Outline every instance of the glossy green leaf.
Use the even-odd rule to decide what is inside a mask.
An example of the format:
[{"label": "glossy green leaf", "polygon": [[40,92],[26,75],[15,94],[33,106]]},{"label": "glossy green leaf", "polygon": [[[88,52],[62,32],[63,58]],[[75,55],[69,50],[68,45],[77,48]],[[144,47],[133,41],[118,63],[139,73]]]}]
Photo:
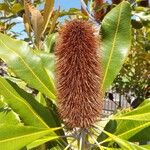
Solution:
[{"label": "glossy green leaf", "polygon": [[[39,103],[36,99],[33,98],[33,96],[21,89],[14,83],[10,81],[3,78],[0,78],[0,92],[5,98],[5,100],[10,107],[18,114],[21,119],[22,123],[23,123],[26,125],[28,125],[41,128],[58,127],[62,126],[61,125],[59,118],[56,112],[56,109],[53,108],[57,107],[50,101],[49,100],[48,108]],[[53,133],[53,136],[59,135],[63,136],[64,134],[63,129],[56,131],[56,133]],[[60,140],[61,143],[64,144],[65,138],[61,139],[63,140]]]},{"label": "glossy green leaf", "polygon": [[58,136],[48,136],[41,138],[33,142],[27,146],[27,149],[31,149],[43,144],[49,141],[58,139]]},{"label": "glossy green leaf", "polygon": [[5,125],[0,126],[0,149],[3,150],[10,150],[11,147],[11,150],[18,150],[31,143],[37,139],[38,139],[46,135],[48,135],[54,132],[55,129],[42,129],[29,126],[20,126],[12,125],[14,126],[7,125]]},{"label": "glossy green leaf", "polygon": [[44,45],[44,51],[48,53],[53,52],[54,43],[55,43],[57,35],[57,33],[53,33],[49,35],[45,38]]},{"label": "glossy green leaf", "polygon": [[53,100],[56,99],[55,94],[55,89],[54,84],[51,77],[48,75],[45,69],[42,64],[41,59],[41,58],[34,53],[29,47],[28,44],[22,41],[18,41],[11,38],[5,35],[0,33],[0,56],[7,64],[9,68],[11,68],[14,73],[19,77],[25,81],[31,86],[37,89],[41,92],[48,96],[49,98]]},{"label": "glossy green leaf", "polygon": [[39,103],[46,107],[47,105],[44,97],[40,91],[35,98]]},{"label": "glossy green leaf", "polygon": [[148,121],[150,122],[150,116],[149,118],[150,114],[150,100],[145,100],[144,102],[144,106],[143,104],[139,107],[131,111],[127,112],[122,115],[121,113],[121,115],[117,115],[113,117],[112,118],[112,119],[117,120],[123,120],[121,121],[126,120],[130,120],[141,121],[145,121],[149,122]]},{"label": "glossy green leaf", "polygon": [[[110,120],[105,127],[104,130],[118,137],[119,138],[133,142],[143,142],[150,141],[150,133],[149,135],[150,129],[150,119],[149,115],[150,109],[150,100],[144,100],[146,101],[137,108],[133,110],[129,111],[126,112],[122,111],[111,117],[110,116]],[[108,137],[106,134],[102,133],[98,138],[98,140],[99,142],[104,140],[108,138]],[[140,118],[141,117],[143,118]]]},{"label": "glossy green leaf", "polygon": [[146,103],[140,107],[137,108],[131,111],[115,117],[114,118],[117,122],[118,126],[117,127],[117,131],[116,129],[115,134],[124,139],[129,139],[133,141],[137,142],[139,138],[135,137],[136,138],[132,138],[132,137],[140,132],[142,136],[143,133],[143,135],[141,141],[147,140],[148,142],[150,139],[150,135],[148,131],[150,131],[150,100],[147,100],[147,103]]},{"label": "glossy green leaf", "polygon": [[[150,145],[142,145],[138,146],[135,144],[133,144],[131,143],[133,147],[132,146],[133,150],[149,150],[150,149]],[[104,147],[104,150],[123,150],[120,148],[110,148],[102,146],[103,149]]]},{"label": "glossy green leaf", "polygon": [[54,54],[50,53],[43,52],[39,52],[36,54],[40,57],[44,67],[46,70],[48,74],[50,74],[51,77],[54,78],[54,74],[55,70],[54,66],[55,62],[55,58]]},{"label": "glossy green leaf", "polygon": [[146,144],[148,145],[143,145],[141,146],[147,149],[145,150],[149,150],[150,148],[150,144]]},{"label": "glossy green leaf", "polygon": [[108,137],[114,141],[119,145],[121,149],[134,150],[146,150],[146,149],[137,144],[133,143],[130,142],[123,139],[119,137],[104,130],[102,130],[107,136],[108,134]]},{"label": "glossy green leaf", "polygon": [[51,113],[47,110],[40,104],[31,96],[27,93],[22,90],[15,84],[1,77],[0,80],[0,94],[2,94],[4,96],[5,100],[10,107],[18,114],[24,124],[33,126],[43,128],[48,128],[48,124],[52,126],[55,126],[55,124],[51,118],[52,118]]},{"label": "glossy green leaf", "polygon": [[4,124],[9,125],[7,124],[12,125],[16,125],[21,123],[21,121],[18,115],[19,114],[17,114],[9,107],[8,106],[8,105],[1,100],[0,101],[0,125]]},{"label": "glossy green leaf", "polygon": [[101,27],[102,33],[102,50],[103,54],[102,54],[104,73],[104,77],[102,83],[102,88],[104,91],[108,89],[115,78],[117,74],[118,74],[125,59],[127,55],[128,51],[130,47],[131,41],[131,23],[130,25],[131,11],[130,4],[127,2],[124,1],[118,5],[109,12],[105,17],[102,22],[102,29]]}]

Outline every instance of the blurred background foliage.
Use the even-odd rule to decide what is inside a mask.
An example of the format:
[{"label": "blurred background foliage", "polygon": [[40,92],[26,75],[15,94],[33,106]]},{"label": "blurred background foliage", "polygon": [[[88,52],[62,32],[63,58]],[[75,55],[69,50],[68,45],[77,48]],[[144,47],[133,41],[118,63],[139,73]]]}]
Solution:
[{"label": "blurred background foliage", "polygon": [[[63,22],[69,18],[78,18],[89,19],[89,14],[91,14],[95,21],[100,24],[104,17],[115,5],[120,3],[123,0],[111,0],[106,1],[104,0],[84,0],[87,7],[86,10],[82,4],[82,8],[71,8],[67,10],[63,9],[59,5],[57,9],[55,6],[56,1],[52,0],[44,0],[47,2],[45,6],[43,0],[33,0],[27,3],[26,1],[20,0],[1,0],[0,7],[0,32],[10,35],[12,37],[26,41],[35,49],[40,49],[50,53],[53,53],[52,47],[54,46],[56,37],[57,37],[57,32]],[[132,6],[132,14],[131,18],[132,28],[132,41],[131,50],[119,74],[112,85],[113,92],[111,94],[115,93],[119,93],[125,96],[129,104],[134,107],[137,107],[142,101],[150,96],[150,86],[149,88],[150,80],[150,22],[150,5],[148,0],[129,0]],[[2,76],[6,71],[7,73],[5,64],[1,61],[1,68],[0,72]],[[48,10],[46,5],[51,5],[50,9]]]}]

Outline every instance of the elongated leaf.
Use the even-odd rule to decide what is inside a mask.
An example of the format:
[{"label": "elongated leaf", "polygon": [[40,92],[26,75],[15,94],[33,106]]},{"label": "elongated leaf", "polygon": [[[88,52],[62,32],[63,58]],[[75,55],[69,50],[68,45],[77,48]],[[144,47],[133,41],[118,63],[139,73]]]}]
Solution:
[{"label": "elongated leaf", "polygon": [[33,142],[27,146],[27,149],[31,149],[43,144],[49,141],[58,139],[58,136],[46,136],[48,137],[44,137],[37,140]]},{"label": "elongated leaf", "polygon": [[[150,100],[147,100],[147,103],[144,102],[144,105],[124,114],[116,116],[115,119],[117,122],[118,126],[117,127],[117,131],[116,129],[115,134],[124,139],[125,139],[137,142],[138,141],[149,141],[150,139],[150,134],[148,134],[150,130]],[[143,134],[142,138],[134,135],[138,134],[139,132],[142,136]],[[119,119],[119,120],[117,119],[118,117]],[[131,137],[135,136],[134,137],[134,138]]]},{"label": "elongated leaf", "polygon": [[44,97],[40,91],[35,98],[39,103],[46,107],[47,105]]},{"label": "elongated leaf", "polygon": [[55,72],[54,67],[55,61],[55,57],[51,52],[51,54],[43,52],[39,52],[36,54],[40,57],[44,67],[45,67],[45,69],[48,75],[51,76],[51,77],[55,82],[54,78],[55,80],[55,73],[54,75]]},{"label": "elongated leaf", "polygon": [[25,15],[25,19],[26,21],[30,26],[33,30],[34,32],[36,44],[38,47],[39,48],[41,44],[41,39],[44,26],[43,27],[44,23],[44,19],[40,11],[29,1],[24,0],[24,5]]},{"label": "elongated leaf", "polygon": [[146,144],[148,145],[142,145],[142,147],[146,148],[148,150],[150,149],[150,144]]},{"label": "elongated leaf", "polygon": [[62,17],[68,15],[69,16],[74,15],[83,16],[81,17],[85,18],[85,16],[79,9],[75,8],[70,8],[70,9],[66,11],[64,10],[60,12],[60,17]]},{"label": "elongated leaf", "polygon": [[11,38],[5,35],[0,33],[0,56],[15,73],[16,75],[25,81],[31,86],[37,89],[41,92],[47,95],[50,99],[54,100],[55,98],[55,90],[53,82],[51,78],[47,73],[41,62],[41,58],[34,53],[29,47],[28,44],[22,41],[18,41]]},{"label": "elongated leaf", "polygon": [[132,141],[145,142],[146,142],[150,141],[150,135],[147,133],[150,133],[150,125],[146,128],[145,128],[137,133],[136,133],[133,135],[132,136],[129,140]]},{"label": "elongated leaf", "polygon": [[39,47],[39,46],[41,42],[42,33],[44,29],[43,30],[44,26],[43,28],[44,21],[43,17],[40,12],[40,11],[35,8],[33,10],[32,8],[31,15],[32,13],[31,18],[31,24],[32,24],[35,36],[36,43],[38,47]]},{"label": "elongated leaf", "polygon": [[38,139],[46,135],[51,134],[55,130],[57,129],[43,129],[27,126],[10,126],[6,125],[4,126],[0,126],[0,149],[3,150],[10,150],[11,147],[11,150],[18,150],[31,143],[37,139]]},{"label": "elongated leaf", "polygon": [[21,121],[18,115],[18,114],[15,113],[12,109],[8,107],[6,103],[4,103],[1,99],[0,102],[0,125],[4,124],[9,125],[7,124],[12,125],[16,125],[21,123]]},{"label": "elongated leaf", "polygon": [[[133,149],[138,150],[149,150],[150,149],[150,145],[140,145],[140,149],[139,147],[136,146],[138,145],[134,146],[136,144],[133,144]],[[110,148],[102,146],[104,149],[105,150],[123,150],[120,148]]]},{"label": "elongated leaf", "polygon": [[[21,119],[22,123],[23,123],[26,125],[34,126],[36,127],[43,128],[56,127],[60,127],[61,125],[61,124],[54,108],[54,106],[57,107],[54,104],[49,106],[48,105],[49,109],[45,107],[41,104],[36,101],[32,96],[21,89],[15,84],[12,82],[11,81],[0,78],[0,92],[5,98],[5,100],[12,109],[18,114]],[[62,129],[57,131],[55,132],[57,133],[53,133],[53,136],[58,136],[56,135],[63,136],[64,136],[64,133]],[[65,140],[66,142],[66,138],[63,138],[63,139],[58,142],[61,142],[63,145]],[[4,120],[2,120],[2,123],[4,123]],[[50,102],[52,103],[51,101],[47,101],[50,103]]]},{"label": "elongated leaf", "polygon": [[[149,115],[150,109],[150,101],[148,100],[141,105],[141,106],[135,109],[128,112],[120,112],[109,119],[111,119],[104,128],[106,132],[112,133],[117,136],[117,137],[122,139],[127,140],[134,142],[145,142],[150,140],[150,133],[149,135],[150,129],[150,119]],[[100,141],[107,139],[108,136],[107,135],[102,133],[97,140]],[[142,118],[142,119],[140,118],[141,116]]]},{"label": "elongated leaf", "polygon": [[45,38],[44,45],[44,51],[48,53],[51,52],[53,52],[54,43],[55,43],[57,35],[58,37],[57,33],[53,33],[49,35]]},{"label": "elongated leaf", "polygon": [[52,20],[52,21],[49,33],[52,33],[55,28],[56,24],[60,14],[60,6],[56,12],[55,10],[55,14]]},{"label": "elongated leaf", "polygon": [[102,56],[103,62],[104,72],[104,76],[102,84],[102,89],[105,91],[111,84],[119,72],[127,54],[131,43],[131,27],[130,23],[131,11],[130,4],[127,2],[124,1],[110,11],[105,17],[102,22],[102,44],[103,58]]},{"label": "elongated leaf", "polygon": [[128,120],[143,121],[149,121],[150,123],[150,98],[149,100],[145,100],[147,103],[144,102],[144,106],[143,104],[140,108],[139,106],[138,108],[126,113],[122,115],[121,116],[117,115],[113,117],[112,118],[112,119],[119,120]]},{"label": "elongated leaf", "polygon": [[[23,123],[27,125],[36,126],[34,127],[48,128],[48,126],[43,120],[40,116],[41,115],[37,114],[35,110],[34,110],[36,106],[37,107],[38,107],[40,111],[40,107],[37,106],[39,106],[37,101],[30,97],[32,99],[27,99],[28,94],[27,96],[26,94],[26,99],[25,99],[19,95],[21,94],[17,91],[19,87],[15,86],[15,88],[12,87],[16,84],[14,84],[11,82],[9,82],[3,78],[0,78],[0,93],[4,96],[5,100],[10,107],[18,114],[19,114],[20,118],[21,118]],[[32,105],[35,103],[36,103],[36,105],[35,107]],[[42,112],[41,110],[41,113],[45,111],[44,108]],[[47,113],[46,116],[51,115]]]},{"label": "elongated leaf", "polygon": [[134,143],[132,143],[123,139],[119,137],[104,130],[103,131],[104,133],[109,136],[109,138],[116,142],[120,147],[121,149],[134,150],[146,150],[146,148],[140,146]]},{"label": "elongated leaf", "polygon": [[55,1],[53,0],[45,0],[44,14],[43,19],[44,17],[44,31],[45,31],[50,20],[50,18],[53,12],[54,4]]},{"label": "elongated leaf", "polygon": [[44,52],[39,52],[36,54],[40,57],[43,64],[43,65],[46,69],[47,70],[53,74],[54,74],[54,70],[55,58],[54,54],[50,53],[51,54]]}]

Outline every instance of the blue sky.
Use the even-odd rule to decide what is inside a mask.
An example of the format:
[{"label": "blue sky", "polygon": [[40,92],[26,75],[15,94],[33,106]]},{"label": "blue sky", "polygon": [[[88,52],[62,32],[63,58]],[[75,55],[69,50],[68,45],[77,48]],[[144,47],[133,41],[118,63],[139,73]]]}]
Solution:
[{"label": "blue sky", "polygon": [[55,5],[57,8],[59,4],[60,5],[61,9],[65,9],[74,8],[72,7],[76,8],[80,8],[81,4],[80,6],[80,0],[57,0],[55,1]]},{"label": "blue sky", "polygon": [[[60,4],[61,9],[68,9],[73,7],[76,8],[80,8],[80,0],[55,0],[55,6],[57,9]],[[5,0],[0,0],[0,4],[1,3]]]},{"label": "blue sky", "polygon": [[[80,6],[80,0],[55,0],[55,6],[59,6],[57,5],[60,4],[61,8],[68,9],[72,7],[74,7],[79,8]],[[5,0],[0,0],[0,4],[1,3]]]},{"label": "blue sky", "polygon": [[[62,11],[64,9],[67,10],[70,8],[80,8],[81,7],[80,0],[55,0],[55,8],[57,9],[59,5]],[[21,32],[22,31],[24,27],[23,23],[19,23],[21,24],[18,24],[11,29],[14,31]],[[22,39],[27,36],[25,34],[26,33],[22,33],[24,34],[20,36],[21,40]],[[19,21],[18,19],[17,22]],[[1,3],[1,0],[0,1]]]}]

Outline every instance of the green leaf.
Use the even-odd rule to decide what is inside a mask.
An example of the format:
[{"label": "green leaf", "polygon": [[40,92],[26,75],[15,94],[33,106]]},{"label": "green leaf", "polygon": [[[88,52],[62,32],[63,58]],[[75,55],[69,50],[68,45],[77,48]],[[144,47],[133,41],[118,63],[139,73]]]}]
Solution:
[{"label": "green leaf", "polygon": [[50,75],[53,80],[54,78],[54,73],[55,69],[54,68],[55,62],[55,58],[54,54],[50,53],[51,54],[44,52],[37,52],[37,54],[41,59],[42,62],[45,69],[49,75],[49,77]]},{"label": "green leaf", "polygon": [[36,100],[44,106],[46,107],[47,105],[44,97],[40,91],[35,98]]},{"label": "green leaf", "polygon": [[53,33],[49,35],[45,38],[44,45],[44,51],[48,53],[51,52],[53,52],[54,43],[55,43],[57,35],[58,37],[57,33]]},{"label": "green leaf", "polygon": [[49,33],[50,34],[53,32],[57,24],[57,21],[59,17],[60,13],[60,6],[57,11],[56,9],[53,19],[52,17],[51,25]]},{"label": "green leaf", "polygon": [[44,137],[37,140],[33,142],[27,146],[27,149],[31,149],[43,144],[49,141],[58,139],[58,136],[46,136],[48,137]]},{"label": "green leaf", "polygon": [[18,150],[29,144],[38,139],[46,135],[53,133],[55,129],[43,129],[27,126],[20,126],[12,125],[14,126],[7,125],[1,126],[0,127],[0,149],[3,150],[10,150],[11,147],[11,150]]},{"label": "green leaf", "polygon": [[127,55],[128,51],[130,47],[131,41],[131,23],[130,25],[131,11],[130,4],[127,2],[124,1],[118,5],[109,12],[105,17],[102,22],[102,29],[101,27],[102,33],[102,46],[103,56],[102,58],[103,60],[104,76],[102,84],[102,88],[104,91],[107,90],[119,72],[124,61]]},{"label": "green leaf", "polygon": [[5,35],[0,33],[0,56],[7,64],[9,68],[11,68],[14,73],[19,77],[25,81],[31,86],[48,96],[49,98],[53,100],[56,99],[55,94],[55,89],[54,84],[51,77],[48,75],[45,69],[42,64],[41,59],[41,58],[34,53],[33,50],[32,51],[26,42],[20,41],[15,40]]},{"label": "green leaf", "polygon": [[[131,111],[117,116],[111,119],[115,119],[117,122],[118,126],[117,127],[117,131],[116,129],[115,134],[124,139],[130,140],[131,138],[132,137],[140,132],[141,134],[143,133],[142,139],[140,136],[139,142],[140,141],[149,141],[150,139],[150,135],[148,131],[150,131],[150,100],[146,102],[148,103],[143,103],[146,105],[143,105]],[[136,142],[138,141],[136,137],[131,140]]]},{"label": "green leaf", "polygon": [[148,104],[147,102],[144,106],[138,107],[138,108],[126,113],[122,115],[122,113],[119,117],[119,114],[117,117],[117,115],[113,117],[112,118],[112,119],[117,120],[128,120],[143,121],[149,121],[150,123],[150,100]]},{"label": "green leaf", "polygon": [[[36,127],[43,128],[56,127],[60,127],[61,125],[60,121],[55,109],[56,106],[50,101],[48,101],[48,107],[49,108],[45,107],[36,100],[33,97],[33,96],[19,88],[17,85],[10,81],[3,78],[0,78],[0,93],[4,96],[5,100],[10,107],[18,114],[21,119],[22,123],[23,123],[26,125],[34,126]],[[53,136],[59,135],[64,136],[64,133],[62,129],[57,131],[55,132],[57,133],[53,133]],[[59,141],[63,144],[65,140],[66,143],[66,137]]]},{"label": "green leaf", "polygon": [[150,145],[148,144],[147,145],[143,145],[141,146],[147,149],[145,150],[149,150],[150,149]]},{"label": "green leaf", "polygon": [[84,19],[86,17],[79,9],[75,8],[70,8],[70,9],[66,11],[64,10],[60,12],[60,17],[62,17],[68,15],[69,16],[73,15],[82,16]]},{"label": "green leaf", "polygon": [[[126,140],[128,140],[134,142],[143,142],[150,141],[150,133],[149,135],[150,129],[150,119],[149,115],[150,109],[150,100],[147,100],[137,108],[128,112],[126,112],[122,111],[111,117],[110,116],[110,120],[105,127],[104,130],[110,133],[111,133],[119,138]],[[102,133],[98,138],[98,141],[101,141],[107,139],[108,136],[106,134]],[[142,118],[142,119],[140,118],[141,116]]]},{"label": "green leaf", "polygon": [[15,3],[11,8],[11,10],[13,13],[17,13],[22,10],[23,10],[23,6],[19,3]]},{"label": "green leaf", "polygon": [[4,124],[9,125],[7,124],[12,125],[16,125],[20,123],[21,123],[21,121],[18,115],[19,114],[17,114],[9,107],[8,107],[6,103],[4,103],[1,99],[0,101],[0,125]]},{"label": "green leaf", "polygon": [[[142,145],[138,146],[133,143],[132,145],[134,150],[149,150],[150,149],[150,145]],[[120,148],[110,148],[102,146],[100,146],[104,148],[104,150],[123,150]]]},{"label": "green leaf", "polygon": [[102,130],[105,134],[109,136],[109,138],[116,142],[120,147],[121,149],[125,149],[132,150],[132,149],[135,150],[146,150],[146,149],[134,143],[132,143],[123,139],[119,137],[104,130]]},{"label": "green leaf", "polygon": [[5,11],[9,13],[11,12],[10,8],[9,7],[6,3],[0,3],[0,9],[1,11]]},{"label": "green leaf", "polygon": [[49,128],[47,124],[52,125],[50,126],[54,125],[53,120],[49,119],[50,118],[52,118],[50,113],[46,110],[45,110],[43,106],[38,103],[33,97],[26,93],[22,90],[15,84],[9,81],[4,79],[5,78],[0,78],[0,92],[4,97],[6,102],[19,116],[24,124],[37,127],[44,128]]}]

